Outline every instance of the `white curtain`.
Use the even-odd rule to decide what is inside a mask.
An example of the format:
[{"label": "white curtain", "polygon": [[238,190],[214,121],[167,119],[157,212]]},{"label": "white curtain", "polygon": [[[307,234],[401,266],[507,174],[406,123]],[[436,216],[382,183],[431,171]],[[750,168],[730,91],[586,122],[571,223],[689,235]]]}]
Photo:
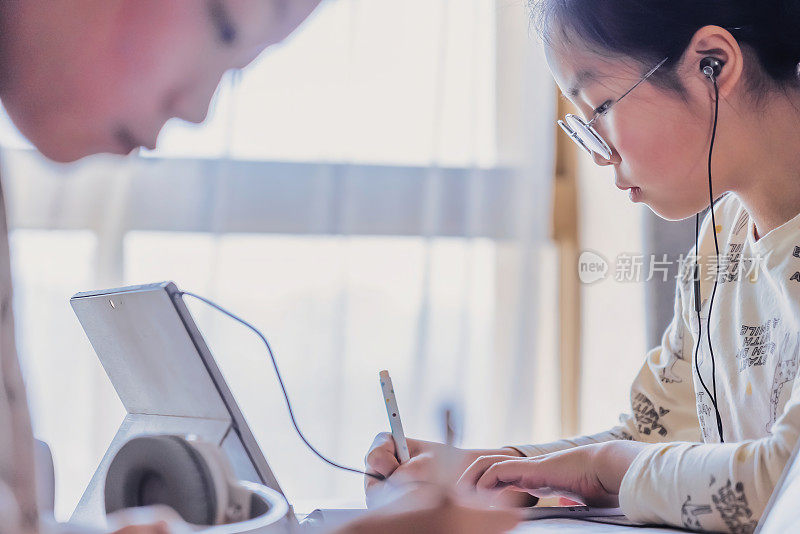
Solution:
[{"label": "white curtain", "polygon": [[[463,423],[462,444],[490,446],[555,437],[557,433],[555,256],[547,241],[553,156],[554,89],[536,40],[529,35],[525,2],[502,0],[336,0],[326,2],[289,41],[270,51],[245,71],[226,76],[207,124],[200,127],[169,124],[155,152],[124,159],[97,156],[67,167],[48,163],[26,147],[5,124],[2,169],[12,221],[19,341],[37,435],[52,444],[58,476],[57,515],[68,518],[125,413],[67,303],[76,291],[173,279],[180,287],[206,295],[260,326],[271,340],[301,426],[313,444],[341,462],[358,467],[374,434],[388,428],[376,378],[380,368],[391,371],[408,435],[430,439],[442,439],[441,407],[456,406]],[[363,505],[361,479],[321,464],[294,435],[267,356],[257,338],[220,315],[192,304],[191,309],[290,501],[301,511],[324,505]]]}]

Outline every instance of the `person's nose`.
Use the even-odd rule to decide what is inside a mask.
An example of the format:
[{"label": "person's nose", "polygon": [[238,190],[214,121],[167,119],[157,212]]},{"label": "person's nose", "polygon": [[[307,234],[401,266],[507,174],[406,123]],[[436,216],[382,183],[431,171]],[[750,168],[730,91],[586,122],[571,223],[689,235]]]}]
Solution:
[{"label": "person's nose", "polygon": [[606,166],[618,164],[620,162],[620,158],[618,153],[613,147],[609,147],[611,152],[611,155],[609,159],[607,159],[598,153],[592,150],[592,157],[596,165],[601,166]]},{"label": "person's nose", "polygon": [[604,166],[611,165],[611,161],[607,159],[598,153],[593,151],[592,152],[592,157],[596,165],[600,166]]},{"label": "person's nose", "polygon": [[191,123],[199,124],[205,121],[210,107],[211,97],[205,99],[191,99],[187,98],[177,101],[175,106],[171,106],[169,115]]},{"label": "person's nose", "polygon": [[189,87],[185,87],[173,93],[172,97],[166,103],[166,110],[169,116],[178,118],[188,122],[199,124],[206,120],[212,100],[221,78],[217,78],[213,84],[208,82]]}]

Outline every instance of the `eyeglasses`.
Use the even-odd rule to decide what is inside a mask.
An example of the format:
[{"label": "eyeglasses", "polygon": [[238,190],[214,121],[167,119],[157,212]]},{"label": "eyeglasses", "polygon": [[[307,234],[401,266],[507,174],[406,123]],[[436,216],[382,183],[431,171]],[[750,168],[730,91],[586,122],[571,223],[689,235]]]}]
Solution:
[{"label": "eyeglasses", "polygon": [[598,118],[604,115],[617,103],[630,93],[634,89],[648,78],[670,58],[667,57],[662,60],[649,71],[632,87],[621,96],[615,100],[601,106],[594,114],[589,122],[585,122],[582,118],[572,114],[567,114],[563,120],[557,121],[558,125],[566,132],[573,141],[590,155],[595,152],[606,160],[610,160],[612,155],[612,151],[606,142],[593,127]]}]

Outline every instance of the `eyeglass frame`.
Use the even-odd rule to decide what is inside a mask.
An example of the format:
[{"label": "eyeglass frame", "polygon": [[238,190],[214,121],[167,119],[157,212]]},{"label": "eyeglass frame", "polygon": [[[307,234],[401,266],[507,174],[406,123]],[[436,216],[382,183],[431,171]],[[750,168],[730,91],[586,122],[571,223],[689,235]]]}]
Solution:
[{"label": "eyeglass frame", "polygon": [[[593,124],[601,117],[607,113],[620,101],[648,78],[670,58],[666,57],[657,64],[645,74],[629,89],[619,97],[610,103],[600,112],[595,112],[592,118],[587,123],[580,117],[570,113],[566,114],[563,120],[558,120],[557,123],[561,128],[570,138],[590,155],[596,153],[608,161],[612,155],[612,151],[609,146],[600,134],[593,128]],[[607,152],[608,156],[599,153],[589,148],[573,129],[567,124],[564,121],[570,117],[585,127],[588,132],[594,137]]]}]

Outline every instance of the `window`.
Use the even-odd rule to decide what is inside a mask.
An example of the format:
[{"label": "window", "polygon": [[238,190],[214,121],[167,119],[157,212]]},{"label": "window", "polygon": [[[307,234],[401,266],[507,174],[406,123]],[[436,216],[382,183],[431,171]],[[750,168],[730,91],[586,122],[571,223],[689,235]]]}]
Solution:
[{"label": "window", "polygon": [[241,74],[228,76],[217,95],[217,105],[209,121],[200,127],[178,122],[171,123],[161,136],[158,157],[224,157],[253,160],[321,161],[399,165],[427,165],[432,161],[444,165],[468,166],[476,164],[489,165],[494,161],[494,25],[496,5],[493,0],[471,0],[459,2],[411,0],[400,3],[383,0],[342,0],[325,3],[288,42],[269,50]]}]

